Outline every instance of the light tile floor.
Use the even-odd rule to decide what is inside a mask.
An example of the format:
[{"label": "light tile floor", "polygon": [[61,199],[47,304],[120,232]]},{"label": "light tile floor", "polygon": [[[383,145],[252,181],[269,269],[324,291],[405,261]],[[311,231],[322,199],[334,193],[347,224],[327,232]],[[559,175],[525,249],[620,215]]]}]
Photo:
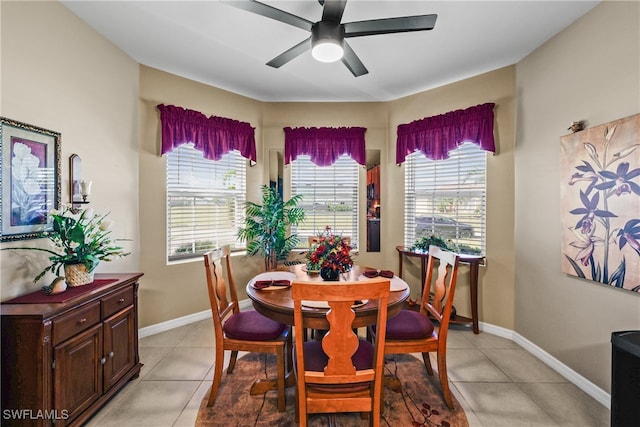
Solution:
[{"label": "light tile floor", "polygon": [[[469,328],[453,326],[450,330],[447,355],[452,391],[465,410],[471,427],[531,426],[550,427],[603,427],[609,425],[610,414],[609,410],[512,341],[483,332],[475,336]],[[140,339],[140,357],[144,364],[140,377],[129,384],[88,422],[89,427],[193,426],[200,403],[211,385],[214,351],[213,326],[211,320],[205,320]]]}]

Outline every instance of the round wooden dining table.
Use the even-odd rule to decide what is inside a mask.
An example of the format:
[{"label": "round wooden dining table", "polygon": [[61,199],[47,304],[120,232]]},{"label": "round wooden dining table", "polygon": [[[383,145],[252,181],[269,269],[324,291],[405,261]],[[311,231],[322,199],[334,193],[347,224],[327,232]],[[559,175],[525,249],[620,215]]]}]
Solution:
[{"label": "round wooden dining table", "polygon": [[[253,285],[258,281],[266,285],[270,281],[279,281],[283,280],[307,282],[324,282],[318,273],[308,272],[304,263],[290,267],[288,271],[273,271],[259,274],[250,280],[246,288],[247,295],[251,299],[255,310],[265,316],[274,320],[291,325],[294,323],[293,303],[290,286],[269,286],[263,289],[258,289]],[[405,300],[410,296],[410,289],[407,283],[395,274],[391,281],[391,290],[387,305],[388,319],[400,313]],[[374,324],[377,319],[378,306],[377,301],[367,301],[362,305],[354,307],[355,318],[353,322],[353,328],[359,328]],[[319,308],[307,307],[303,305],[304,328],[319,330],[329,330],[329,325],[326,319],[327,308]],[[259,395],[271,390],[277,390],[277,382],[273,379],[263,379],[255,381],[250,390],[250,395]],[[373,269],[355,265],[350,272],[341,275],[340,281],[353,281],[368,280],[361,274],[366,270]],[[295,386],[295,379],[290,370],[285,376],[285,387]],[[326,281],[327,284],[340,283],[333,281]]]},{"label": "round wooden dining table", "polygon": [[[254,287],[254,282],[262,277],[304,282],[324,282],[318,273],[308,273],[304,264],[289,267],[289,271],[263,273],[250,280],[246,288],[247,295],[252,301],[255,310],[267,317],[293,326],[294,321],[293,304],[290,287],[271,287],[267,290]],[[391,291],[387,307],[389,319],[399,313],[410,294],[409,286],[399,276],[394,276],[391,280]],[[363,305],[354,307],[355,317],[353,324],[354,328],[364,327],[376,323],[378,306],[376,301],[368,301]],[[304,327],[311,329],[328,329],[328,323],[326,319],[327,308],[316,308],[303,306]],[[371,268],[355,265],[350,272],[341,275],[340,281],[353,281],[368,280],[361,274],[366,270],[371,270]],[[326,284],[335,284],[340,282],[327,281]]]}]

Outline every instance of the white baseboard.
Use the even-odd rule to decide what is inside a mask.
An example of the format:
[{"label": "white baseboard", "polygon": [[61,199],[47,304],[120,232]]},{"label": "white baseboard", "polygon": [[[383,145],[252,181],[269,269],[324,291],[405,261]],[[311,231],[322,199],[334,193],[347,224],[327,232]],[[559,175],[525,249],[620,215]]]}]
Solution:
[{"label": "white baseboard", "polygon": [[[138,331],[139,338],[142,338],[183,326],[205,319],[211,319],[211,310],[208,309],[203,311],[167,321],[141,328]],[[240,309],[250,308],[251,304],[251,300],[243,300],[238,302]]]},{"label": "white baseboard", "polygon": [[[604,406],[610,409],[610,394],[594,384],[524,337],[517,333],[511,330],[483,322],[479,322],[479,328],[484,332],[514,341],[539,359]],[[138,330],[139,338],[143,338],[149,336],[202,320],[211,318],[211,310],[205,310],[200,312],[141,328]],[[247,299],[239,302],[240,309],[251,308],[251,301]]]},{"label": "white baseboard", "polygon": [[173,329],[182,326],[202,320],[209,318],[211,318],[211,310],[206,310],[201,312],[196,313],[167,321],[141,328],[138,331],[139,338],[142,338]]},{"label": "white baseboard", "polygon": [[590,396],[610,410],[610,394],[591,382],[545,351],[521,335],[513,331],[500,327],[486,323],[480,322],[479,326],[482,331],[511,340],[523,347],[523,348],[546,364]]}]

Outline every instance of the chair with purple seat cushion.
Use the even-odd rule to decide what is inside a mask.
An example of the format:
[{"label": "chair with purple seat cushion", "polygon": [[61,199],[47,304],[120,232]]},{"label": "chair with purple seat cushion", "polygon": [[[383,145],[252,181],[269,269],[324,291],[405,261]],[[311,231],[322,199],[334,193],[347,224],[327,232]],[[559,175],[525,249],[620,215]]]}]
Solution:
[{"label": "chair with purple seat cushion", "polygon": [[[291,327],[268,318],[255,311],[240,311],[238,303],[237,293],[231,272],[230,263],[230,248],[227,244],[219,251],[212,251],[204,255],[207,283],[215,334],[215,360],[213,381],[207,405],[211,407],[214,403],[221,383],[225,350],[231,350],[231,356],[226,374],[232,374],[236,362],[238,351],[259,352],[276,354],[277,362],[277,375],[278,411],[283,412],[286,406],[285,395],[285,367],[287,372],[291,370],[292,361],[291,357],[292,341]],[[228,285],[224,278],[222,265],[223,259],[227,273]]]},{"label": "chair with purple seat cushion", "polygon": [[[301,427],[307,426],[307,415],[315,413],[329,413],[331,420],[335,413],[344,412],[370,413],[369,417],[370,425],[379,427],[380,421],[383,380],[385,327],[378,328],[378,339],[372,343],[358,337],[352,327],[355,314],[352,307],[357,300],[378,300],[377,322],[386,326],[388,300],[390,292],[390,279],[378,278],[372,281],[360,282],[292,282],[292,298],[294,305],[294,330],[296,337],[294,353],[296,380],[296,415]],[[302,306],[305,301],[326,301],[330,307],[326,316],[329,328],[320,341],[316,340],[306,341],[301,338],[305,327]]]},{"label": "chair with purple seat cushion", "polygon": [[[451,314],[457,276],[459,258],[456,254],[443,250],[436,246],[430,246],[426,274],[419,311],[403,310],[396,316],[387,321],[386,330],[385,354],[412,353],[421,352],[425,366],[429,375],[433,375],[433,371],[429,357],[429,352],[436,352],[439,378],[445,402],[449,408],[453,408],[453,402],[449,388],[446,364],[446,353],[447,335]],[[368,337],[374,338],[378,328],[371,326],[368,330]],[[435,269],[437,274],[434,280],[433,275]],[[433,293],[431,293],[431,286],[433,282]]]}]

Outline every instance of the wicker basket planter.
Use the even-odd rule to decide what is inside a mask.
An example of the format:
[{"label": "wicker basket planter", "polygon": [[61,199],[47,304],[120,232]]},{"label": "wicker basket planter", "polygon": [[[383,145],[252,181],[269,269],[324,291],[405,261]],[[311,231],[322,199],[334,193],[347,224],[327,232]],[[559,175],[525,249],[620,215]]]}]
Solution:
[{"label": "wicker basket planter", "polygon": [[85,285],[94,282],[94,271],[88,272],[84,264],[70,264],[64,266],[66,281],[68,286],[75,287]]}]

